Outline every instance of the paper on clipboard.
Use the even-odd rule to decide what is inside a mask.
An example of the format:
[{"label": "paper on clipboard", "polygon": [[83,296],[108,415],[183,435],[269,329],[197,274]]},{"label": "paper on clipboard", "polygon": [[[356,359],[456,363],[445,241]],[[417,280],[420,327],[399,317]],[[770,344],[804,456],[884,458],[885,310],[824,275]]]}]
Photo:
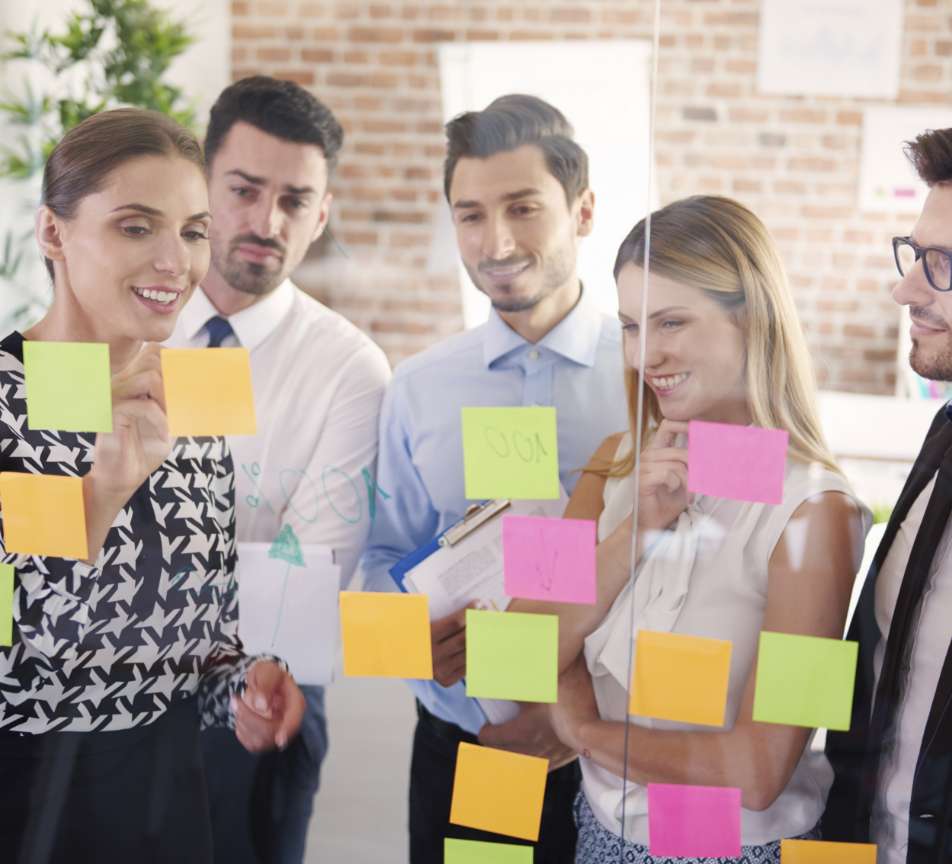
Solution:
[{"label": "paper on clipboard", "polygon": [[[405,574],[404,587],[408,592],[427,594],[431,620],[446,617],[474,600],[480,608],[504,611],[512,600],[505,592],[503,567],[502,514],[551,517],[561,517],[568,499],[564,491],[560,489],[560,499],[512,501],[510,505],[451,545],[441,545],[440,549]],[[519,712],[516,703],[500,700],[479,699],[479,703],[490,723],[501,723],[513,718]]]},{"label": "paper on clipboard", "polygon": [[301,544],[295,560],[269,555],[275,544],[241,542],[238,547],[239,635],[248,654],[271,653],[284,659],[298,683],[324,686],[332,681],[338,653],[339,637],[338,595],[340,590],[341,571],[330,548],[325,546]]}]

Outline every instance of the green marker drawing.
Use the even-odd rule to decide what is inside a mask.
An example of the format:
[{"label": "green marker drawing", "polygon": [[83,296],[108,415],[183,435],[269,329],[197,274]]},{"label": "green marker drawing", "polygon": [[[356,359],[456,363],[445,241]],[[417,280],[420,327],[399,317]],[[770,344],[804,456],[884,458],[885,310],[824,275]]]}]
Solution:
[{"label": "green marker drawing", "polygon": [[284,575],[279,612],[271,645],[274,649],[282,621],[288,580],[290,572],[292,566],[304,567],[304,561],[299,540],[290,524],[284,524],[277,537],[273,542],[268,553],[268,557],[288,562]]}]

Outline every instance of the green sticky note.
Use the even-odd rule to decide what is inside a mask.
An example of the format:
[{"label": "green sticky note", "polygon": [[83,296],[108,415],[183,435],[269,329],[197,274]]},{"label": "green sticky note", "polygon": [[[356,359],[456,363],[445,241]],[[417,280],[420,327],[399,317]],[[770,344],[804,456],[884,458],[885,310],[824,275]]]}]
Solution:
[{"label": "green sticky note", "polygon": [[533,864],[533,846],[474,841],[445,838],[444,845],[444,858],[445,864]]},{"label": "green sticky note", "polygon": [[760,636],[753,713],[753,721],[849,731],[858,651],[858,643],[841,640],[764,631]]},{"label": "green sticky note", "polygon": [[112,431],[111,377],[108,345],[101,343],[85,343],[25,341],[23,345],[27,405],[27,423],[30,430],[41,429],[87,433]]},{"label": "green sticky note", "polygon": [[0,646],[12,646],[14,569],[12,565],[0,564]]},{"label": "green sticky note", "polygon": [[465,494],[468,499],[477,500],[496,498],[531,499],[558,499],[560,493],[559,486],[556,411],[555,407],[463,407],[461,411],[461,421],[464,463]]},{"label": "green sticky note", "polygon": [[466,610],[466,692],[469,697],[552,703],[557,702],[558,662],[558,615],[549,615],[479,610]]}]

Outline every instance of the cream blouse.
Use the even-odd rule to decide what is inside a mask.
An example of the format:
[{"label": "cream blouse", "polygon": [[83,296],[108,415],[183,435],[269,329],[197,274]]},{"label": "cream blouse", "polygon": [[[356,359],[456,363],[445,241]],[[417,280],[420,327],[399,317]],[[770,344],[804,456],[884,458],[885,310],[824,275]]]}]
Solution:
[{"label": "cream blouse", "polygon": [[[837,491],[856,499],[844,478],[822,467],[788,461],[782,503],[776,506],[699,496],[646,555],[633,589],[630,584],[621,592],[599,627],[586,639],[584,651],[601,718],[614,721],[628,721],[648,728],[714,731],[718,728],[628,716],[629,651],[638,628],[730,640],[732,647],[725,729],[732,728],[754,660],[766,604],[770,555],[793,514],[805,500],[822,492]],[[766,811],[742,810],[742,844],[760,844],[812,830],[821,815],[833,774],[825,755],[807,746],[785,790]],[[582,758],[583,790],[600,824],[620,835],[624,813],[624,839],[641,844],[648,844],[647,788],[629,781],[623,791],[622,778]],[[608,478],[604,491],[604,509],[597,524],[600,543],[633,511],[634,473],[622,478]],[[629,435],[624,436],[616,455],[619,459],[631,447]],[[857,501],[864,515],[864,529],[869,529],[869,511]],[[806,525],[800,527],[805,541]]]}]

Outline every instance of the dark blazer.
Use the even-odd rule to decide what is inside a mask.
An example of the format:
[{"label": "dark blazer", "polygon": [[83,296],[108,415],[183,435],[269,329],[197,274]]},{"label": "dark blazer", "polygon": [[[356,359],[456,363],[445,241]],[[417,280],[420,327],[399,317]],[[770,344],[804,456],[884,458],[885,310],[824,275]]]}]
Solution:
[{"label": "dark blazer", "polygon": [[[836,774],[822,822],[823,839],[870,843],[870,809],[874,799],[877,779],[870,758],[882,742],[868,740],[874,692],[874,652],[880,639],[875,617],[875,594],[878,575],[904,518],[952,446],[952,423],[943,408],[935,418],[896,505],[865,582],[847,637],[860,644],[851,726],[849,732],[829,732],[826,749]],[[950,642],[921,746],[911,799],[907,864],[948,864],[952,859],[952,612],[948,615]],[[936,546],[942,535],[933,538]]]}]

